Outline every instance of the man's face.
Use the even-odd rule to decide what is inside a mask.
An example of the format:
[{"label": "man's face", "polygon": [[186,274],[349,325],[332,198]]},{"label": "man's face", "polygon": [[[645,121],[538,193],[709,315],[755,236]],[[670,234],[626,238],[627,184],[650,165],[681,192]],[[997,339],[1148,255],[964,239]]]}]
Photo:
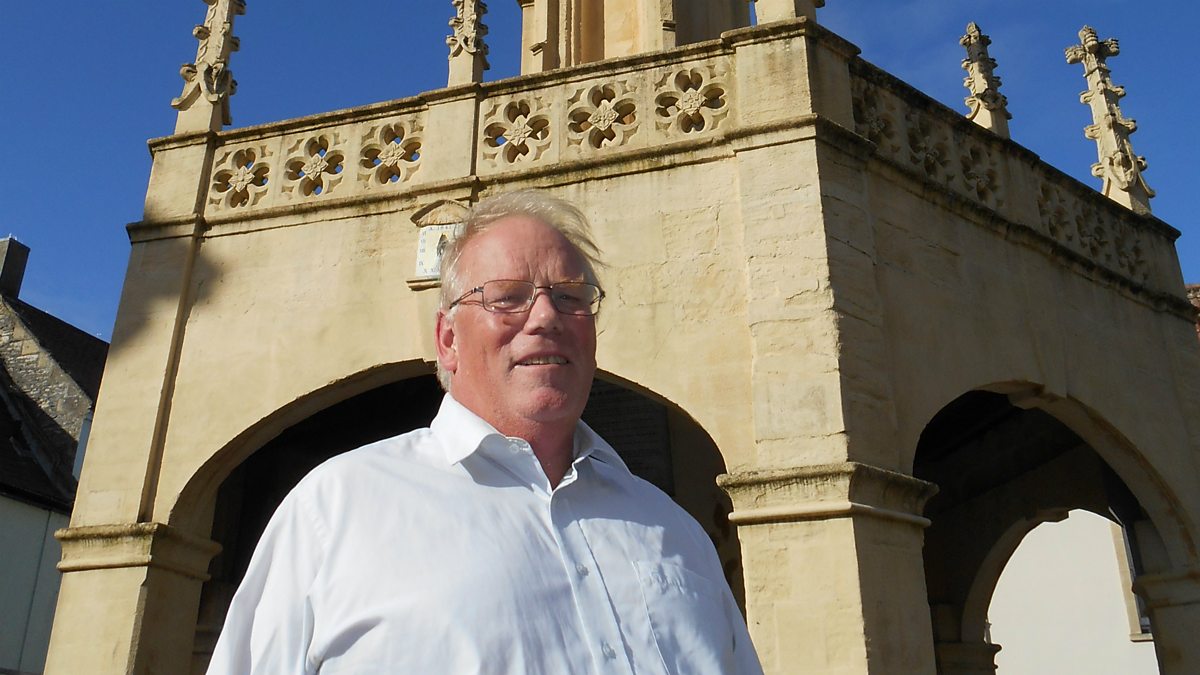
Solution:
[{"label": "man's face", "polygon": [[[539,291],[529,312],[507,314],[489,312],[478,304],[460,304],[449,317],[439,312],[437,331],[439,361],[451,374],[451,392],[455,399],[500,430],[526,428],[530,422],[574,424],[583,412],[595,370],[596,331],[594,317],[558,314],[545,291]],[[586,281],[584,260],[560,233],[540,221],[524,216],[514,216],[498,220],[468,243],[457,262],[462,292],[488,281],[501,279],[528,280],[540,287],[563,281]],[[466,300],[479,300],[479,293]]]}]

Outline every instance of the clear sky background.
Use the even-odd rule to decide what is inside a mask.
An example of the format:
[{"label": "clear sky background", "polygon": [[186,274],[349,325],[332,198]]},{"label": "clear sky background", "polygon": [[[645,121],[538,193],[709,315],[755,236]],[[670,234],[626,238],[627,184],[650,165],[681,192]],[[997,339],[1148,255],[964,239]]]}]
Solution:
[{"label": "clear sky background", "polygon": [[[111,333],[129,249],[124,224],[139,221],[151,162],[144,140],[172,133],[176,114],[168,103],[183,90],[178,67],[193,60],[197,43],[190,33],[207,9],[201,0],[0,0],[0,23],[6,43],[0,58],[0,128],[4,129],[0,185],[0,236],[11,233],[32,249],[21,298],[107,340]],[[1186,281],[1200,284],[1200,225],[1190,206],[1197,203],[1198,107],[1194,30],[1200,23],[1200,1],[1152,0],[1138,4],[1117,0],[829,0],[818,21],[862,48],[862,56],[964,114],[960,37],[973,20],[992,38],[991,52],[1009,102],[1011,138],[1086,185],[1100,186],[1089,170],[1096,157],[1095,144],[1082,136],[1091,115],[1077,97],[1085,86],[1080,65],[1067,65],[1063,53],[1085,23],[1096,27],[1101,38],[1118,37],[1122,54],[1110,60],[1114,82],[1127,88],[1122,110],[1140,126],[1132,138],[1135,150],[1150,162],[1145,178],[1158,195],[1151,203],[1155,215],[1183,232],[1177,245]],[[245,126],[408,96],[445,85],[447,21],[454,11],[449,0],[248,0],[248,12],[234,24],[242,46],[230,64],[240,88],[232,100],[234,126]],[[516,0],[492,0],[488,16],[491,80],[514,76],[518,72],[519,10]]]}]

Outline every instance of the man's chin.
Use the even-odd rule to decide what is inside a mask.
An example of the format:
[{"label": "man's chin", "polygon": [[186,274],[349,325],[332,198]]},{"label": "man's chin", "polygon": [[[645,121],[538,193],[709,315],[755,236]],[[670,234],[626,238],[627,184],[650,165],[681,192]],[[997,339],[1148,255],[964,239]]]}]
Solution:
[{"label": "man's chin", "polygon": [[528,393],[525,398],[523,406],[526,418],[542,422],[556,421],[566,418],[570,418],[572,422],[578,419],[586,402],[586,394],[582,395],[553,387],[541,387],[536,390]]}]

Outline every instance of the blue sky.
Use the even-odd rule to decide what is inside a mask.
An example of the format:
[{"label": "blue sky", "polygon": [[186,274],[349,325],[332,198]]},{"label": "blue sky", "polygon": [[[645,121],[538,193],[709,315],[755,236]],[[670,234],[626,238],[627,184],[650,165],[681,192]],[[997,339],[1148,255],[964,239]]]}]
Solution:
[{"label": "blue sky", "polygon": [[[11,233],[33,249],[21,298],[107,340],[114,321],[129,248],[123,225],[139,220],[151,161],[144,140],[172,132],[175,115],[168,102],[180,93],[179,65],[193,60],[196,44],[190,29],[204,17],[202,0],[113,0],[86,2],[5,2],[3,23],[7,46],[0,57],[0,124],[8,132],[3,144],[5,173],[0,181],[0,236]],[[964,113],[960,38],[968,22],[976,21],[993,40],[991,49],[1013,117],[1012,138],[1084,184],[1100,185],[1090,174],[1096,148],[1081,132],[1091,117],[1077,97],[1084,87],[1081,65],[1067,65],[1062,53],[1085,23],[1120,41],[1122,54],[1110,60],[1114,82],[1127,88],[1122,111],[1139,123],[1133,147],[1150,162],[1145,178],[1158,195],[1152,202],[1154,214],[1184,233],[1177,245],[1186,281],[1200,284],[1200,227],[1187,204],[1195,201],[1198,95],[1188,73],[1199,67],[1190,49],[1200,10],[1194,0],[1163,0],[1136,5],[1118,0],[828,0],[819,22],[861,47],[863,57]],[[235,126],[244,126],[407,96],[445,85],[449,1],[431,0],[248,0],[248,11],[235,25],[242,46],[230,64],[240,89],[231,101]],[[493,80],[517,73],[519,21],[517,0],[492,0],[488,20]]]}]

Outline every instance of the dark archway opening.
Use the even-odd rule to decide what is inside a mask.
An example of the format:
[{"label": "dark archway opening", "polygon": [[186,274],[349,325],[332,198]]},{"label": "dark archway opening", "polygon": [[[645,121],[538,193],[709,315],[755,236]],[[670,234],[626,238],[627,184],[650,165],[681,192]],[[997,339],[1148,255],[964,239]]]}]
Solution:
[{"label": "dark archway opening", "polygon": [[921,435],[913,466],[913,476],[937,484],[940,492],[927,503],[925,514],[932,522],[925,535],[924,561],[939,672],[988,672],[998,649],[988,641],[986,610],[1001,571],[1023,536],[1042,522],[1061,520],[1069,510],[1085,509],[1122,525],[1128,547],[1132,575],[1144,570],[1140,537],[1157,537],[1148,516],[1121,478],[1082,438],[1050,414],[1038,409],[1017,407],[1006,395],[985,391],[971,391],[951,402],[934,416]]},{"label": "dark archway opening", "polygon": [[[210,580],[203,585],[194,648],[193,673],[203,673],[224,621],[229,604],[265,526],[283,498],[308,472],[329,458],[360,446],[429,425],[441,403],[442,391],[432,374],[383,385],[328,407],[290,427],[256,451],[224,480],[217,494],[211,537],[222,545],[222,552],[210,564]],[[739,548],[734,529],[727,519],[732,506],[714,480],[726,467],[710,436],[682,411],[619,384],[598,379],[594,383],[583,419],[616,449],[633,473],[664,490],[699,521],[713,540],[736,596],[743,597]]]}]

